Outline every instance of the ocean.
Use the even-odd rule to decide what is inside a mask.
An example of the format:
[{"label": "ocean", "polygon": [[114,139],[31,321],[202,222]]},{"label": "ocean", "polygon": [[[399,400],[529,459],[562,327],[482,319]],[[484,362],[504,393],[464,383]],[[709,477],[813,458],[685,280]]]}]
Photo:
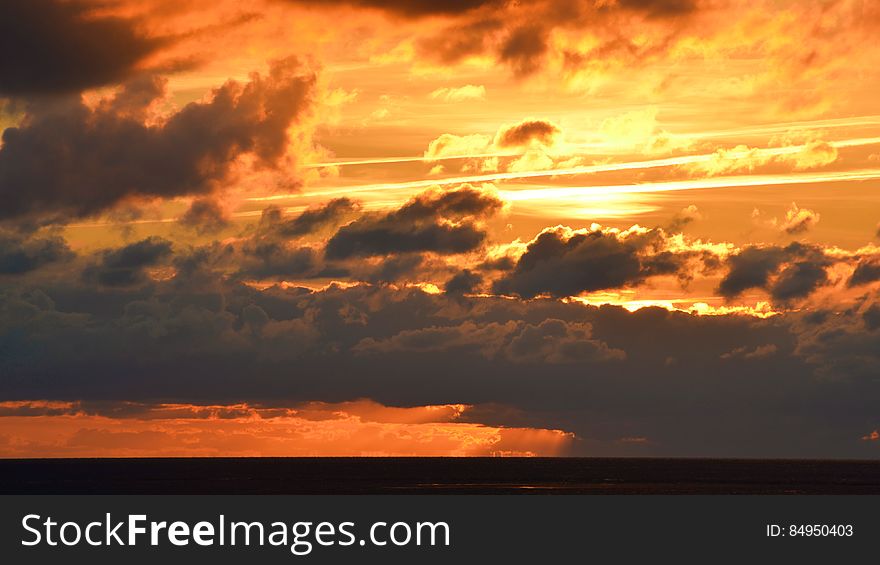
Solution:
[{"label": "ocean", "polygon": [[154,458],[146,459],[76,459],[0,460],[0,493],[5,494],[880,494],[880,461],[599,458]]}]

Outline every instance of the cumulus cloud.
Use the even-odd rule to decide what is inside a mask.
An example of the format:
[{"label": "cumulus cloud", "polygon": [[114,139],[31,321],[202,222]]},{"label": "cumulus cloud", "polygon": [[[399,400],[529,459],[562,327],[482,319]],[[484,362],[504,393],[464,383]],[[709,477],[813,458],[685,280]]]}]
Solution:
[{"label": "cumulus cloud", "polygon": [[284,238],[297,238],[312,234],[324,229],[335,227],[344,221],[354,216],[361,208],[359,203],[348,198],[343,197],[331,200],[324,205],[312,207],[304,211],[297,217],[290,219],[285,218],[281,210],[277,208],[269,208],[263,211],[260,223],[258,228],[261,233],[274,235]]},{"label": "cumulus cloud", "polygon": [[266,279],[307,278],[314,276],[320,276],[315,272],[320,269],[319,254],[313,247],[291,245],[281,241],[265,240],[256,240],[244,244],[241,250],[241,255],[237,276],[242,278],[262,280]]},{"label": "cumulus cloud", "polygon": [[727,258],[725,265],[728,270],[718,287],[719,293],[728,298],[732,298],[749,289],[767,289],[773,298],[782,302],[806,297],[829,280],[826,269],[833,261],[817,246],[793,243],[785,247],[773,246],[748,246]]},{"label": "cumulus cloud", "polygon": [[21,275],[51,264],[71,259],[74,255],[64,238],[56,234],[41,235],[25,234],[13,231],[0,230],[0,275]]},{"label": "cumulus cloud", "polygon": [[535,144],[545,146],[552,146],[561,133],[561,129],[556,125],[548,121],[542,120],[526,120],[517,124],[503,127],[498,131],[494,141],[495,145],[500,148],[525,147]]},{"label": "cumulus cloud", "polygon": [[491,145],[491,137],[480,134],[474,134],[461,136],[445,133],[430,142],[428,147],[424,154],[425,158],[432,159],[444,157],[466,156],[486,153],[489,149]]},{"label": "cumulus cloud", "polygon": [[674,252],[665,249],[665,233],[661,230],[634,229],[622,231],[597,227],[586,230],[572,230],[568,228],[553,228],[545,230],[529,243],[525,252],[519,258],[513,270],[505,274],[493,284],[494,292],[528,298],[544,294],[560,297],[576,296],[584,292],[631,286],[657,275],[675,275],[697,256],[688,251]]},{"label": "cumulus cloud", "polygon": [[147,282],[147,269],[158,265],[164,260],[170,257],[172,252],[172,245],[170,241],[154,236],[123,247],[102,252],[98,261],[88,266],[83,272],[83,278],[102,286],[113,287],[126,287],[141,284]]},{"label": "cumulus cloud", "polygon": [[482,277],[469,269],[464,269],[449,279],[444,286],[444,289],[447,294],[458,295],[476,292],[483,281]]},{"label": "cumulus cloud", "polygon": [[329,240],[326,247],[326,256],[331,259],[340,259],[388,255],[394,253],[421,252],[433,252],[443,254],[457,254],[475,250],[485,241],[487,234],[474,221],[496,214],[504,204],[491,192],[465,184],[458,188],[449,190],[430,190],[415,197],[396,210],[386,213],[368,214],[341,228]]},{"label": "cumulus cloud", "polygon": [[[308,110],[315,77],[292,58],[275,63],[266,77],[254,75],[247,85],[231,81],[215,90],[208,101],[190,103],[159,125],[145,125],[137,114],[145,101],[131,95],[131,88],[142,88],[144,83],[130,83],[116,98],[93,109],[86,106],[78,97],[32,104],[20,126],[5,129],[0,150],[0,195],[6,203],[0,211],[0,220],[37,217],[52,221],[92,215],[110,208],[128,198],[164,198],[187,195],[210,195],[229,175],[237,158],[250,154],[263,166],[272,166],[283,156],[288,144],[287,130]],[[122,103],[136,101],[134,108]]]},{"label": "cumulus cloud", "polygon": [[165,39],[149,37],[142,33],[136,20],[93,14],[95,5],[81,0],[30,0],[25,2],[4,2],[3,14],[0,23],[0,96],[23,96],[77,92],[84,89],[118,82],[132,75],[145,58],[169,41]]},{"label": "cumulus cloud", "polygon": [[819,222],[820,216],[816,211],[805,208],[800,208],[794,201],[786,212],[784,219],[776,222],[779,230],[792,235],[806,232],[813,228]]},{"label": "cumulus cloud", "polygon": [[[512,172],[550,169],[557,165],[551,151],[559,142],[562,136],[561,128],[548,120],[527,119],[517,123],[500,126],[494,137],[482,134],[473,134],[462,136],[446,133],[441,135],[430,142],[424,154],[425,158],[431,160],[452,157],[474,157],[463,164],[462,171],[496,171],[502,168]],[[500,157],[520,154],[517,158],[505,163],[501,162]]]},{"label": "cumulus cloud", "polygon": [[848,282],[848,286],[852,287],[869,284],[874,282],[880,280],[880,257],[874,256],[862,258],[857,264],[851,277]]}]

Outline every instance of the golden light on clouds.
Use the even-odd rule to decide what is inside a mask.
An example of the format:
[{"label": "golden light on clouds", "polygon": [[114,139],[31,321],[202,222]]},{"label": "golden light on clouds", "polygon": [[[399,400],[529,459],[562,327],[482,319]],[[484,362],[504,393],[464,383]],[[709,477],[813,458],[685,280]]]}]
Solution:
[{"label": "golden light on clouds", "polygon": [[[0,454],[5,455],[456,455],[598,453],[706,454],[725,436],[733,446],[792,446],[791,454],[824,456],[834,450],[811,451],[806,436],[855,453],[880,422],[858,406],[837,419],[835,436],[804,432],[824,428],[795,408],[784,418],[771,411],[794,398],[849,407],[872,394],[878,368],[876,335],[880,324],[880,116],[877,109],[880,4],[863,0],[412,1],[214,0],[36,0],[12,3],[0,29],[15,56],[0,59],[0,373],[14,376],[0,383]],[[721,414],[742,414],[734,399],[768,399],[749,416],[761,438],[722,419],[708,423],[680,400],[693,391]],[[752,389],[705,387],[705,373]],[[851,389],[822,388],[842,375],[858,385]],[[225,403],[207,406],[198,391],[213,390]],[[283,409],[263,406],[273,397]]]},{"label": "golden light on clouds", "polygon": [[312,403],[292,408],[259,408],[244,404],[203,406],[178,404],[142,405],[132,404],[104,405],[102,414],[72,403],[34,401],[0,402],[0,458],[49,457],[163,457],[186,456],[261,457],[296,456],[550,456],[563,454],[574,439],[571,435],[558,430],[495,427],[458,420],[471,407],[458,405],[393,408],[366,401],[336,404]]}]

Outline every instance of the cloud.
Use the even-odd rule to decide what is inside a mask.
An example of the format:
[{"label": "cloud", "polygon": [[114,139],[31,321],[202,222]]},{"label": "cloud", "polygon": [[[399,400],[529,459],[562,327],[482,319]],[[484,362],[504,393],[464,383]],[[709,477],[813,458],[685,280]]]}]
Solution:
[{"label": "cloud", "polygon": [[[695,2],[662,0],[590,3],[542,0],[528,3],[502,2],[493,11],[479,10],[462,15],[434,35],[421,38],[418,43],[420,55],[447,64],[455,64],[474,56],[488,56],[508,66],[515,76],[526,77],[533,74],[552,59],[564,59],[569,66],[586,66],[594,59],[626,58],[637,61],[667,50],[676,32],[689,26],[688,16],[699,11]],[[590,45],[600,44],[588,52],[580,52],[557,40],[574,29],[595,40],[583,43]],[[641,28],[647,28],[656,33],[637,35]]]},{"label": "cloud", "polygon": [[561,129],[553,123],[542,120],[526,120],[517,124],[503,127],[498,131],[494,141],[495,145],[500,148],[521,147],[525,147],[535,144],[545,146],[551,146],[555,143],[557,136],[561,134]]},{"label": "cloud", "polygon": [[451,87],[440,88],[430,93],[430,98],[435,99],[439,99],[448,102],[460,102],[470,100],[485,100],[486,94],[486,90],[484,86],[480,85],[469,85],[455,88]]},{"label": "cloud", "polygon": [[352,402],[296,404],[290,407],[264,407],[245,404],[214,405],[114,402],[101,403],[0,402],[0,431],[13,440],[0,446],[0,457],[61,457],[256,456],[440,456],[559,455],[572,443],[572,436],[561,431],[493,426],[462,420],[461,416],[474,407],[458,405],[439,405],[401,408],[385,406],[366,400]]},{"label": "cloud", "polygon": [[0,195],[4,200],[0,221],[38,217],[46,221],[60,221],[97,214],[129,198],[166,198],[189,195],[199,196],[211,194],[230,174],[238,157],[251,154],[261,166],[273,166],[284,154],[288,144],[287,131],[308,109],[315,78],[293,59],[274,63],[267,77],[254,75],[247,85],[231,81],[214,91],[208,101],[190,103],[159,125],[145,125],[137,115],[146,101],[131,95],[131,88],[142,88],[144,83],[129,83],[113,100],[91,109],[76,97],[31,105],[21,125],[4,130],[0,158]]},{"label": "cloud", "polygon": [[167,43],[167,39],[149,37],[139,32],[139,21],[118,17],[95,15],[95,5],[81,0],[29,0],[24,2],[4,2],[3,14],[0,23],[0,96],[24,96],[73,93],[89,88],[115,83],[126,79],[133,74],[144,59]]},{"label": "cloud", "polygon": [[786,160],[792,163],[795,170],[806,170],[821,167],[832,163],[836,161],[838,157],[838,152],[836,148],[828,143],[823,141],[812,141],[804,146],[802,150],[791,155],[787,156]]},{"label": "cloud", "polygon": [[791,206],[786,212],[784,220],[778,222],[778,229],[788,234],[796,234],[803,233],[810,230],[819,222],[820,216],[817,212],[806,208],[800,208],[793,202]]},{"label": "cloud", "polygon": [[773,246],[764,247],[748,246],[727,258],[725,266],[729,270],[719,284],[718,291],[721,295],[729,299],[737,296],[747,290],[757,288],[768,290],[773,298],[783,302],[807,296],[828,281],[826,269],[832,262],[821,249],[815,246],[798,243],[793,243],[785,247]]},{"label": "cloud", "polygon": [[[75,284],[42,284],[43,292],[0,289],[0,371],[16,378],[0,380],[0,392],[6,402],[39,399],[67,402],[191,403],[231,407],[216,412],[215,423],[248,417],[231,408],[245,402],[267,409],[252,423],[275,417],[270,409],[297,408],[314,401],[336,403],[368,398],[381,405],[407,407],[454,404],[508,407],[493,415],[482,409],[464,412],[459,420],[512,427],[566,430],[577,435],[572,454],[634,454],[635,447],[619,444],[620,437],[651,437],[652,453],[713,456],[863,456],[858,438],[879,425],[871,399],[880,391],[874,378],[878,365],[878,331],[868,331],[861,317],[867,306],[851,313],[830,314],[818,325],[797,312],[764,319],[738,315],[698,316],[652,308],[630,312],[616,306],[591,307],[573,302],[431,295],[416,289],[361,286],[310,291],[298,287],[255,289],[230,281],[219,288],[177,290],[174,279],[136,287],[85,288]],[[166,417],[210,422],[211,410],[168,410]],[[308,420],[333,413],[316,407],[302,416]],[[845,380],[810,378],[827,373],[847,375]],[[363,409],[337,406],[335,411],[363,414]],[[721,355],[741,349],[742,353],[723,360]],[[765,354],[758,363],[744,355]],[[535,382],[535,367],[541,367],[539,387]],[[147,411],[134,419],[155,418]]]},{"label": "cloud", "polygon": [[284,242],[268,240],[256,240],[245,244],[242,249],[242,256],[239,262],[239,268],[237,276],[242,278],[262,280],[267,279],[306,278],[317,276],[317,271],[320,267],[319,256],[315,249],[311,247],[290,245]]},{"label": "cloud", "polygon": [[447,294],[456,295],[466,294],[475,292],[479,288],[483,281],[481,276],[468,269],[464,269],[455,275],[446,282],[444,289]]},{"label": "cloud", "polygon": [[154,236],[118,249],[108,250],[101,253],[98,262],[90,265],[83,271],[84,280],[93,281],[100,286],[115,287],[125,287],[137,285],[147,282],[147,269],[158,265],[172,255],[172,245],[170,241]]},{"label": "cloud", "polygon": [[469,57],[481,55],[491,50],[497,40],[496,36],[504,27],[504,21],[500,18],[486,17],[463,23],[453,23],[439,33],[432,36],[420,37],[418,41],[418,53],[430,60],[435,60],[448,65],[456,64]]},{"label": "cloud", "polygon": [[417,275],[419,268],[423,266],[425,262],[425,258],[421,255],[416,253],[411,253],[383,258],[375,267],[366,269],[366,273],[363,276],[365,280],[371,283],[391,283],[403,280],[417,280]]},{"label": "cloud", "polygon": [[778,349],[776,345],[772,344],[766,344],[750,349],[746,347],[737,348],[727,353],[721,354],[721,359],[727,360],[739,358],[747,360],[753,360],[765,358],[775,354]]},{"label": "cloud", "polygon": [[548,319],[536,325],[509,322],[481,325],[465,322],[458,326],[446,327],[435,327],[402,332],[384,340],[366,339],[357,344],[352,350],[359,354],[388,353],[397,351],[438,352],[453,351],[460,348],[478,351],[489,359],[500,355],[512,362],[543,363],[564,363],[597,362],[625,359],[624,351],[610,349],[605,343],[591,339],[591,326],[587,324],[570,324],[560,320]]},{"label": "cloud", "polygon": [[779,302],[784,303],[809,296],[819,287],[827,283],[829,279],[826,270],[827,262],[798,261],[785,268],[770,288],[771,297]]},{"label": "cloud", "polygon": [[698,7],[698,0],[619,0],[615,3],[610,3],[607,5],[613,5],[615,4],[621,8],[644,13],[650,17],[655,18],[672,18],[687,15],[695,11]]},{"label": "cloud", "polygon": [[716,176],[739,172],[752,171],[772,165],[785,165],[785,169],[797,171],[819,168],[835,162],[838,157],[838,150],[829,143],[822,141],[812,141],[803,145],[791,145],[782,147],[760,148],[741,144],[731,148],[717,148],[709,159],[689,164],[681,167],[692,174],[708,176]]},{"label": "cloud", "polygon": [[229,215],[222,205],[215,200],[211,199],[198,199],[193,201],[184,215],[180,218],[180,222],[184,225],[194,230],[200,235],[217,233],[228,227],[230,223]]},{"label": "cloud", "polygon": [[430,142],[427,150],[425,151],[424,156],[429,159],[435,158],[461,156],[466,156],[486,153],[490,148],[492,139],[488,136],[480,134],[474,134],[463,136],[445,133]]},{"label": "cloud", "polygon": [[502,203],[493,193],[465,184],[458,188],[449,190],[430,190],[415,197],[396,210],[387,213],[369,214],[341,228],[329,240],[326,247],[326,254],[329,259],[341,259],[387,255],[395,253],[422,252],[433,252],[441,254],[457,254],[475,250],[483,243],[487,235],[474,221],[493,215],[501,209]]},{"label": "cloud", "polygon": [[480,161],[473,159],[463,165],[463,170],[497,171],[499,167],[499,155],[491,155],[495,152],[522,152],[521,156],[506,165],[507,171],[547,170],[554,167],[554,161],[546,150],[557,144],[562,135],[562,130],[555,124],[546,120],[527,119],[513,125],[501,125],[493,138],[483,134],[473,134],[462,136],[446,133],[439,136],[430,142],[424,154],[426,159],[433,160],[451,157],[488,157]]},{"label": "cloud", "polygon": [[499,61],[509,64],[515,75],[523,76],[531,74],[540,67],[542,61],[549,48],[548,43],[549,34],[547,29],[540,25],[528,24],[512,30],[504,40],[499,51]]},{"label": "cloud", "polygon": [[323,205],[309,208],[293,219],[285,219],[280,209],[274,208],[264,209],[258,229],[264,233],[269,233],[284,238],[296,238],[313,234],[323,229],[335,227],[345,220],[356,214],[360,209],[360,204],[346,197],[331,200]]},{"label": "cloud", "polygon": [[880,257],[874,256],[861,259],[857,264],[853,273],[848,282],[849,287],[853,287],[872,283],[876,281],[880,280]]},{"label": "cloud", "polygon": [[492,287],[496,293],[530,298],[545,294],[557,297],[577,296],[583,292],[625,287],[638,284],[649,277],[659,275],[676,275],[693,256],[689,253],[674,253],[663,250],[665,235],[661,230],[646,230],[634,229],[623,232],[596,226],[588,230],[573,230],[561,227],[546,229],[529,243],[524,254],[520,256],[514,269],[497,280]]},{"label": "cloud", "polygon": [[304,5],[319,6],[350,6],[381,10],[393,14],[406,17],[415,18],[427,16],[448,15],[452,16],[464,14],[473,10],[486,6],[503,4],[503,0],[450,0],[439,2],[428,0],[417,0],[413,1],[407,0],[285,0],[285,1]]},{"label": "cloud", "polygon": [[19,275],[27,273],[48,265],[71,259],[74,255],[64,238],[59,235],[52,234],[43,236],[30,234],[23,234],[13,231],[0,230],[0,275]]},{"label": "cloud", "polygon": [[681,210],[675,214],[667,227],[667,231],[672,233],[679,232],[686,226],[692,223],[704,219],[702,214],[696,205],[691,204]]}]

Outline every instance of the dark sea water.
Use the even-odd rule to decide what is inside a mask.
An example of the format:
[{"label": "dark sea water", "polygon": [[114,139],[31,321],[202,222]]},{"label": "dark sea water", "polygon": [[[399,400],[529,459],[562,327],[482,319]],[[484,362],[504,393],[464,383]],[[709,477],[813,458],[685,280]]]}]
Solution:
[{"label": "dark sea water", "polygon": [[880,494],[880,461],[563,458],[286,458],[198,459],[118,459],[0,460],[0,493],[12,494],[515,494]]}]

